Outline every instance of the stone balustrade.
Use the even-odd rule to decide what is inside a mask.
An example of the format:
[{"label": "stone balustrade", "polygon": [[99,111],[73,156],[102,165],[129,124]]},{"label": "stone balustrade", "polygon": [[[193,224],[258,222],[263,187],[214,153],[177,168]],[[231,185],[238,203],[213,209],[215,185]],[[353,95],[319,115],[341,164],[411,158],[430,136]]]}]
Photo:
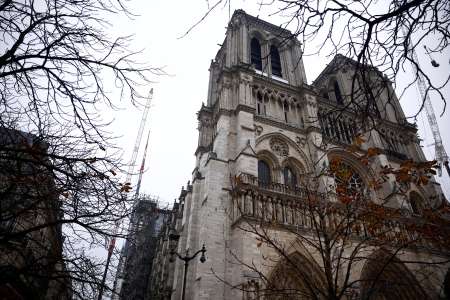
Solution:
[{"label": "stone balustrade", "polygon": [[[325,219],[326,226],[336,227],[345,218],[349,218],[343,223],[348,224],[348,230],[356,238],[365,239],[374,241],[381,238],[384,242],[417,247],[440,248],[437,244],[424,237],[422,227],[426,225],[423,218],[414,216],[407,210],[394,209],[386,207],[381,208],[388,214],[396,215],[392,218],[376,219],[369,224],[364,214],[368,215],[369,210],[359,209],[346,214],[345,206],[339,202],[331,202],[325,199],[325,195],[320,194],[300,188],[294,188],[278,183],[263,184],[254,176],[245,173],[239,175],[235,181],[235,187],[232,194],[233,205],[232,218],[234,225],[243,220],[254,221],[283,226],[292,230],[315,228],[315,221],[318,221],[318,210],[313,206],[320,202],[326,203],[328,209]],[[363,220],[358,220],[359,216]]]},{"label": "stone balustrade", "polygon": [[[320,102],[319,107],[318,119],[323,137],[327,140],[341,144],[352,144],[357,135],[362,134],[360,132],[368,129],[360,127],[364,125],[357,126],[358,115],[349,111],[345,111],[329,103]],[[406,160],[410,155],[408,148],[411,138],[415,133],[415,126],[406,122],[399,124],[393,123],[386,120],[378,120],[379,124],[378,133],[381,139],[381,143],[376,146],[381,148],[387,156],[400,160]]]},{"label": "stone balustrade", "polygon": [[274,182],[264,183],[260,181],[257,177],[246,173],[241,173],[238,178],[238,181],[240,184],[254,186],[258,187],[260,189],[265,190],[269,192],[273,192],[278,193],[285,195],[289,195],[297,197],[305,197],[308,195],[308,191],[305,189],[297,187],[293,187],[279,183]]},{"label": "stone balustrade", "polygon": [[341,143],[347,144],[351,144],[357,135],[357,128],[354,116],[337,111],[327,111],[326,108],[321,107],[318,115],[319,121],[324,137],[331,140],[337,141]]}]

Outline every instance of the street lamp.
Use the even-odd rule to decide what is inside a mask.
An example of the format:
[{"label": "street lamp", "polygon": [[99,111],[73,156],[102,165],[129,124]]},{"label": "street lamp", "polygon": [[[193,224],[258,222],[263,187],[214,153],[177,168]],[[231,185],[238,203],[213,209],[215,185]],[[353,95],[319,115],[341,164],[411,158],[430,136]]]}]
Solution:
[{"label": "street lamp", "polygon": [[184,261],[184,274],[183,281],[182,294],[182,298],[180,299],[184,300],[185,298],[185,293],[186,283],[187,273],[189,262],[190,261],[196,257],[199,253],[203,253],[202,254],[200,258],[200,262],[203,263],[206,261],[205,253],[206,251],[205,245],[203,244],[202,248],[196,252],[191,256],[189,256],[188,251],[190,250],[186,250],[186,252],[185,256],[182,256],[174,250],[170,250],[172,251],[170,253],[171,257],[170,261],[173,262],[174,260],[173,256],[176,255],[180,260]]}]

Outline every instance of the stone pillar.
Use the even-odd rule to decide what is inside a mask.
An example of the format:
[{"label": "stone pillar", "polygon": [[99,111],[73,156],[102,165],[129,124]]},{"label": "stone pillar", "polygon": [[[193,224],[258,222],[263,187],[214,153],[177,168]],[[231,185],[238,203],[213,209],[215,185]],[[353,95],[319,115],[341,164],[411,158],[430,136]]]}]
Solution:
[{"label": "stone pillar", "polygon": [[320,131],[320,125],[318,120],[317,105],[316,98],[312,95],[307,94],[305,97],[306,101],[305,114],[307,120],[307,143],[309,150],[309,156],[313,164],[315,175],[320,175],[317,184],[317,192],[325,193],[329,196],[332,196],[334,192],[334,179],[324,173],[329,164],[326,150],[323,144],[322,135]]},{"label": "stone pillar", "polygon": [[295,75],[295,82],[290,82],[290,84],[298,86],[300,86],[307,83],[306,75],[304,67],[302,57],[301,44],[298,40],[294,40],[291,50],[292,59],[291,59],[293,67],[293,72]]},{"label": "stone pillar", "polygon": [[231,207],[231,201],[228,190],[223,189],[229,186],[229,180],[228,163],[217,159],[211,158],[205,167],[205,188],[198,209],[200,222],[198,230],[198,242],[195,249],[199,250],[204,242],[207,250],[206,262],[202,263],[197,259],[191,262],[195,269],[195,273],[190,283],[191,287],[189,299],[207,300],[212,299],[223,299],[227,285],[218,280],[216,276],[223,279],[226,275],[226,242],[228,239],[229,221],[227,213]]}]

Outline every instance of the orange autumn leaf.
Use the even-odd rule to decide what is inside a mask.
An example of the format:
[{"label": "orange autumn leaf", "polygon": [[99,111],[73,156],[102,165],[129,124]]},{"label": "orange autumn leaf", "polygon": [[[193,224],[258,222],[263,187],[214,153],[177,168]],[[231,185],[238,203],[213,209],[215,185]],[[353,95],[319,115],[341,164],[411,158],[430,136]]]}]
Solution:
[{"label": "orange autumn leaf", "polygon": [[399,172],[395,174],[396,178],[397,181],[402,182],[407,182],[411,181],[411,175],[407,172],[400,170]]},{"label": "orange autumn leaf", "polygon": [[402,162],[400,166],[400,168],[409,170],[413,168],[414,166],[414,162],[411,160],[407,160],[403,162]]},{"label": "orange autumn leaf", "polygon": [[336,192],[339,194],[345,194],[346,192],[346,188],[342,186],[338,186],[337,188],[336,186]]},{"label": "orange autumn leaf", "polygon": [[362,136],[360,135],[358,136],[354,139],[353,144],[360,146],[366,141],[362,138]]},{"label": "orange autumn leaf", "polygon": [[342,196],[340,197],[339,198],[339,199],[342,203],[347,205],[351,203],[353,199],[351,197],[347,196]]},{"label": "orange autumn leaf", "polygon": [[332,158],[330,161],[330,168],[332,172],[334,172],[338,170],[340,165],[341,165],[342,159],[340,158]]},{"label": "orange autumn leaf", "polygon": [[420,185],[426,185],[428,183],[429,179],[427,176],[421,175],[423,176],[419,176],[419,178],[417,180],[417,184]]},{"label": "orange autumn leaf", "polygon": [[381,154],[381,150],[377,148],[369,148],[367,151],[367,156],[370,157],[371,157]]},{"label": "orange autumn leaf", "polygon": [[362,164],[367,166],[369,164],[369,160],[366,158],[361,158],[360,160]]}]

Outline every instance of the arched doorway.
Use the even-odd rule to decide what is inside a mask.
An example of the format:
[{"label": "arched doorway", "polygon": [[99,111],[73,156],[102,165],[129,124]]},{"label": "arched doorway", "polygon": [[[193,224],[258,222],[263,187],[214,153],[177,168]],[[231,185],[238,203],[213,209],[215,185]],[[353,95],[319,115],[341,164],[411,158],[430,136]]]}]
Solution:
[{"label": "arched doorway", "polygon": [[414,276],[402,262],[386,250],[378,250],[369,257],[363,268],[361,276],[361,300],[418,300],[429,299],[425,293],[417,280]]},{"label": "arched doorway", "polygon": [[300,253],[296,252],[279,262],[270,275],[268,283],[262,294],[264,295],[264,299],[271,300],[288,300],[311,299],[322,299],[321,295],[324,285],[324,276],[318,265],[314,262],[312,262]]}]

